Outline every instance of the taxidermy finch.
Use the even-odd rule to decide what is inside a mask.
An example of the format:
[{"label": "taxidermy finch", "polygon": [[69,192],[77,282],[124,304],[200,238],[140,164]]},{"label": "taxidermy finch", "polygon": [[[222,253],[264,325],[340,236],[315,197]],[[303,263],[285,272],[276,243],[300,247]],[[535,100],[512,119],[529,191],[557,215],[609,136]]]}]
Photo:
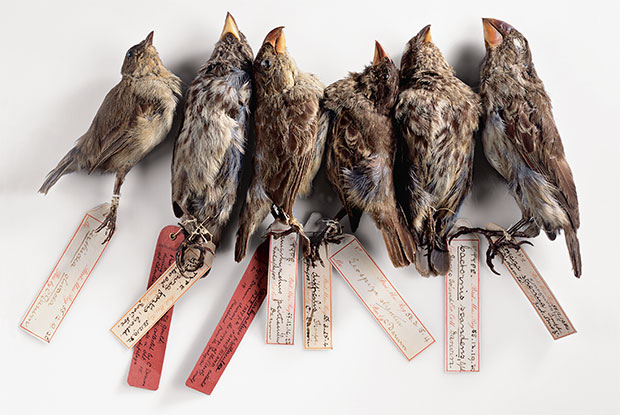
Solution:
[{"label": "taxidermy finch", "polygon": [[561,139],[553,118],[550,100],[535,70],[527,40],[521,33],[507,23],[494,19],[483,19],[483,25],[486,53],[481,69],[481,83],[480,90],[483,112],[483,131],[482,138],[485,155],[489,162],[506,180],[514,197],[522,212],[522,219],[509,231],[514,236],[536,237],[542,229],[552,241],[563,230],[575,277],[580,277],[582,269],[577,230],[580,224],[577,194],[571,170],[566,160]]},{"label": "taxidermy finch", "polygon": [[[471,188],[475,139],[474,134],[477,128],[480,114],[480,104],[478,96],[465,84],[456,77],[455,73],[431,38],[429,24],[409,41],[402,57],[400,75],[400,91],[395,108],[395,117],[400,141],[399,168],[405,173],[398,180],[403,206],[418,247],[416,255],[416,267],[422,276],[445,275],[450,269],[450,258],[447,239],[455,221],[460,206]],[[425,253],[420,247],[427,248]]]},{"label": "taxidermy finch", "polygon": [[77,140],[76,144],[62,159],[56,168],[49,173],[39,192],[46,194],[49,190],[63,175],[85,169],[89,174],[96,170],[106,173],[112,172],[116,173],[112,203],[104,221],[97,231],[107,228],[106,242],[110,239],[115,229],[116,219],[121,187],[126,175],[132,167],[145,157],[151,150],[163,140],[171,129],[174,113],[181,90],[181,80],[164,67],[153,44],[153,31],[143,41],[129,49],[125,56],[121,69],[122,79],[105,97],[88,131]]},{"label": "taxidermy finch", "polygon": [[391,260],[396,267],[406,266],[415,260],[415,242],[408,228],[400,206],[396,200],[393,177],[396,144],[391,113],[398,93],[399,70],[378,42],[376,41],[374,59],[361,73],[353,73],[327,87],[323,104],[324,118],[329,120],[326,146],[326,166],[328,178],[336,190],[344,207],[337,219],[347,214],[353,231],[357,230],[362,212],[368,213],[382,233]]},{"label": "taxidermy finch", "polygon": [[275,217],[291,227],[288,231],[275,236],[280,236],[295,231],[304,239],[304,248],[308,254],[309,244],[301,225],[293,215],[293,207],[296,197],[310,193],[312,181],[320,165],[323,145],[316,137],[319,119],[319,101],[323,94],[324,85],[315,75],[302,72],[287,51],[283,27],[278,27],[267,34],[253,64],[253,74],[256,108],[254,112],[256,144],[254,159],[253,175],[244,205],[241,211],[234,258],[238,262],[244,258],[249,238],[271,209]]},{"label": "taxidermy finch", "polygon": [[222,33],[209,59],[200,69],[187,91],[183,127],[175,144],[172,167],[172,200],[174,213],[181,221],[182,230],[186,237],[178,252],[177,263],[182,264],[183,251],[189,246],[196,246],[204,255],[205,243],[210,240],[217,246],[221,237],[222,230],[228,221],[235,202],[247,140],[250,114],[250,102],[252,91],[252,69],[253,53],[244,35],[239,30],[233,17],[228,12]]}]

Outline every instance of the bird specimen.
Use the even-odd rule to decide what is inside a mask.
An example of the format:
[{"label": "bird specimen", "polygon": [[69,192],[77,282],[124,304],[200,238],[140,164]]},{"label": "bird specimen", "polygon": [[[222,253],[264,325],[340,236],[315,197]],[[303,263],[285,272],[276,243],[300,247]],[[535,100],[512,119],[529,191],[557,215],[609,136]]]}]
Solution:
[{"label": "bird specimen", "polygon": [[[233,17],[228,12],[222,33],[209,59],[200,69],[187,91],[183,127],[175,144],[172,167],[172,202],[175,215],[180,219],[185,238],[177,253],[177,265],[185,269],[184,252],[190,245],[196,247],[204,258],[207,240],[218,246],[222,231],[229,219],[236,197],[247,140],[250,115],[250,103],[252,91],[252,69],[253,53],[244,35],[239,30]],[[203,266],[200,259],[191,264],[191,268]]]},{"label": "bird specimen", "polygon": [[474,133],[478,126],[480,111],[479,98],[470,88],[456,77],[454,71],[432,40],[429,24],[409,41],[402,57],[400,75],[400,91],[394,111],[400,143],[398,162],[403,164],[397,168],[405,173],[398,176],[398,193],[418,248],[416,255],[416,267],[422,276],[445,275],[450,269],[450,260],[447,237],[453,226],[460,207],[471,187],[474,149]]},{"label": "bird specimen", "polygon": [[[328,127],[324,129],[326,136],[326,166],[328,177],[337,192],[344,207],[335,220],[339,220],[347,213],[353,232],[358,226],[362,212],[368,213],[382,233],[391,260],[396,267],[409,265],[415,258],[415,242],[407,226],[400,205],[396,202],[393,178],[396,142],[392,124],[391,111],[398,93],[398,70],[380,44],[376,41],[374,59],[361,73],[350,73],[347,77],[332,84],[326,88],[322,108],[324,112],[322,118],[328,120]],[[327,232],[323,231],[313,238],[313,248],[320,244]]]},{"label": "bird specimen", "polygon": [[271,209],[275,217],[291,227],[288,231],[276,236],[282,236],[287,233],[296,232],[303,238],[306,254],[309,249],[309,243],[301,225],[293,215],[293,205],[298,194],[303,195],[309,193],[311,183],[320,165],[323,144],[316,138],[319,119],[319,101],[323,94],[324,86],[316,76],[300,71],[286,48],[283,27],[279,27],[268,33],[254,61],[253,74],[256,107],[254,115],[256,140],[253,175],[244,205],[241,211],[234,258],[238,262],[244,258],[249,238]]},{"label": "bird specimen", "polygon": [[[482,66],[480,93],[482,101],[484,127],[482,137],[484,152],[489,162],[506,180],[513,195],[522,212],[522,218],[509,230],[507,239],[503,232],[494,234],[500,238],[490,243],[494,245],[490,255],[491,260],[497,247],[503,244],[515,244],[509,241],[512,236],[536,237],[542,228],[550,239],[554,240],[558,233],[563,230],[575,277],[581,277],[582,267],[577,230],[580,224],[577,194],[571,170],[566,160],[561,139],[553,118],[550,100],[535,70],[528,42],[524,36],[509,24],[495,19],[483,19],[483,25],[486,53]],[[475,229],[488,237],[494,233],[481,229]]]},{"label": "bird specimen", "polygon": [[65,174],[83,170],[87,170],[89,174],[96,170],[106,173],[115,172],[116,176],[111,207],[104,221],[96,230],[100,231],[106,227],[106,236],[104,243],[110,239],[115,229],[121,187],[128,171],[165,138],[171,128],[175,110],[180,92],[180,79],[164,67],[153,44],[153,31],[143,41],[129,49],[125,56],[121,69],[122,79],[106,96],[87,132],[78,139],[75,146],[63,157],[55,169],[48,174],[39,192],[46,194],[53,185]]}]

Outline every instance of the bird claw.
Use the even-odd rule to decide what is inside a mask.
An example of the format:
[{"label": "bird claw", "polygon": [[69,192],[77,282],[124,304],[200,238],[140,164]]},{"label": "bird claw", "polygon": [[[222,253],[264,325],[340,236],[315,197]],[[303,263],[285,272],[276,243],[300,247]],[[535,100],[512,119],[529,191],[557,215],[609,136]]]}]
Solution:
[{"label": "bird claw", "polygon": [[110,209],[100,226],[96,228],[95,232],[99,232],[105,228],[106,230],[106,235],[103,241],[102,240],[102,245],[104,245],[110,240],[116,229],[117,209],[116,205],[113,204]]},{"label": "bird claw", "polygon": [[305,233],[302,225],[298,222],[296,218],[290,217],[283,212],[281,212],[285,218],[287,224],[289,228],[283,231],[276,231],[270,230],[262,236],[265,238],[273,237],[276,239],[286,236],[292,233],[297,233],[302,239],[302,245],[304,252],[304,256],[308,258],[311,254],[310,245],[311,244],[310,240]]},{"label": "bird claw", "polygon": [[326,225],[321,231],[314,234],[310,239],[310,253],[308,258],[314,268],[318,259],[323,267],[326,266],[320,255],[320,246],[324,243],[338,243],[342,241],[343,237],[342,225],[337,220],[328,219],[323,221]]},{"label": "bird claw", "polygon": [[[187,272],[194,272],[203,267],[206,253],[209,252],[213,255],[215,255],[214,251],[206,243],[211,240],[212,236],[208,230],[201,224],[195,225],[195,229],[190,232],[187,228],[189,224],[196,224],[197,222],[195,218],[193,218],[180,223],[181,230],[186,237],[176,250],[175,260],[177,267],[183,276]],[[199,256],[186,261],[186,253],[189,248],[198,250]]]},{"label": "bird claw", "polygon": [[502,247],[508,247],[517,250],[519,250],[522,244],[534,245],[529,241],[516,241],[514,237],[528,237],[525,233],[516,231],[511,233],[503,230],[492,230],[480,228],[471,228],[463,226],[449,237],[449,243],[460,235],[471,233],[477,233],[483,235],[487,239],[489,247],[486,252],[486,262],[490,270],[497,275],[501,275],[495,269],[493,261]]}]

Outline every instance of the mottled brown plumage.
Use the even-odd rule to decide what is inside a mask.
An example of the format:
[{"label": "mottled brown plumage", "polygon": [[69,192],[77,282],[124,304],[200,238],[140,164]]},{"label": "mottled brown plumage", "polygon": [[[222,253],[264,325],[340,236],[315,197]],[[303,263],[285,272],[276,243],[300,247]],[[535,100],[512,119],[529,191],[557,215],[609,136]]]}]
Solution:
[{"label": "mottled brown plumage", "polygon": [[314,75],[301,72],[286,49],[283,27],[279,27],[271,31],[267,36],[255,59],[253,69],[256,104],[255,117],[256,148],[254,158],[254,172],[247,196],[241,212],[234,259],[239,262],[244,258],[249,238],[268,213],[271,206],[277,212],[277,216],[303,237],[303,228],[293,216],[293,205],[298,194],[303,194],[309,192],[311,182],[319,167],[322,153],[322,144],[317,139],[319,100],[322,96],[324,87],[320,80]]},{"label": "mottled brown plumage", "polygon": [[399,193],[413,233],[417,239],[416,267],[422,276],[435,275],[446,275],[450,266],[447,238],[452,228],[461,205],[471,186],[473,165],[474,133],[477,128],[480,114],[479,98],[471,89],[456,77],[454,71],[431,40],[429,24],[408,42],[402,58],[400,76],[400,91],[395,108],[395,118],[400,138],[399,170],[404,173],[397,178]]},{"label": "mottled brown plumage", "polygon": [[507,181],[523,216],[519,224],[527,224],[524,234],[531,237],[536,236],[542,227],[550,239],[554,239],[561,229],[564,233],[575,276],[581,276],[581,261],[577,231],[580,225],[577,194],[571,170],[566,160],[561,140],[553,118],[550,100],[534,68],[528,42],[524,36],[507,23],[493,19],[483,19],[486,48],[486,55],[482,64],[480,93],[483,107],[483,144],[485,154],[490,163]]},{"label": "mottled brown plumage", "polygon": [[233,17],[228,13],[222,34],[209,59],[200,69],[187,91],[183,126],[175,145],[172,167],[172,202],[175,215],[180,218],[186,237],[179,253],[179,260],[187,246],[204,246],[208,239],[218,246],[222,230],[228,221],[235,201],[247,139],[250,115],[251,79],[253,53],[244,35],[238,29]]},{"label": "mottled brown plumage", "polygon": [[329,119],[326,144],[326,167],[329,180],[337,191],[349,217],[353,232],[358,227],[361,212],[368,213],[382,233],[390,258],[396,267],[406,266],[414,260],[415,244],[395,197],[393,175],[396,141],[392,125],[391,113],[398,91],[398,69],[377,42],[374,61],[360,73],[350,73],[348,77],[327,86],[323,103],[324,119]]},{"label": "mottled brown plumage", "polygon": [[180,93],[180,79],[164,67],[152,43],[153,31],[145,39],[128,50],[121,69],[122,79],[106,96],[95,117],[88,131],[78,139],[76,145],[65,155],[56,168],[49,173],[39,192],[46,193],[63,175],[77,171],[87,170],[89,174],[96,170],[106,173],[115,172],[116,178],[111,209],[98,231],[107,227],[107,242],[114,232],[121,186],[128,171],[165,138],[171,128],[174,113]]}]

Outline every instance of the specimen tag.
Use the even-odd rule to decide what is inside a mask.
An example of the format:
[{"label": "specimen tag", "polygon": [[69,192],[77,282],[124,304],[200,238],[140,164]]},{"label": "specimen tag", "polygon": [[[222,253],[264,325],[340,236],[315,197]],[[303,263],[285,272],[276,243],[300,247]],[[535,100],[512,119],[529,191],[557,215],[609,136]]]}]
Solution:
[{"label": "specimen tag", "polygon": [[[151,390],[158,390],[164,359],[167,340],[173,311],[171,307],[164,315],[146,334],[135,346],[127,380],[128,385]],[[148,287],[152,286],[156,281],[174,262],[177,249],[185,237],[179,231],[180,227],[170,225],[163,228],[160,233],[157,242],[148,282]]]},{"label": "specimen tag", "polygon": [[[554,340],[576,333],[576,330],[572,324],[547,284],[530,259],[522,249],[516,250],[509,247],[503,247],[498,250],[504,264],[538,314],[544,324],[550,333]],[[486,228],[496,230],[501,230],[500,227],[494,224],[489,224]]]},{"label": "specimen tag", "polygon": [[110,203],[104,203],[88,211],[61,256],[59,260],[19,326],[34,336],[48,343],[50,342],[74,301],[103,253],[109,242],[102,244],[106,236],[106,230],[94,231],[101,225],[110,206]]},{"label": "specimen tag", "polygon": [[[320,260],[312,264],[308,258],[303,259],[303,278],[304,286],[303,290],[304,306],[304,348],[309,350],[332,349],[332,316],[331,299],[332,295],[331,272],[332,267],[329,261],[328,244],[321,244],[320,249]],[[310,217],[305,228],[308,233],[314,230],[321,218],[321,214],[313,213]]]},{"label": "specimen tag", "polygon": [[[197,281],[210,269],[214,256],[215,247],[210,241],[207,246],[212,250],[205,253],[203,266],[195,271],[187,271],[183,274],[177,267],[176,263],[171,265],[146,292],[110,330],[127,348],[133,347],[193,285]],[[190,261],[192,255],[199,256],[191,249],[186,255]]]},{"label": "specimen tag", "polygon": [[330,261],[351,287],[408,360],[412,359],[432,344],[435,340],[366,251],[354,236],[345,234],[341,242],[330,246]]},{"label": "specimen tag", "polygon": [[445,279],[445,331],[445,353],[446,357],[445,368],[446,372],[479,372],[479,240],[472,237],[468,239],[455,239],[450,242],[450,269]]},{"label": "specimen tag", "polygon": [[[297,265],[297,233],[293,233],[280,237],[270,236],[268,277],[266,344],[281,344],[290,345],[294,344],[296,293]],[[270,231],[279,232],[286,231],[289,227],[276,220],[270,227]]]},{"label": "specimen tag", "polygon": [[267,291],[267,274],[269,249],[269,244],[266,240],[257,248],[232,297],[226,309],[201,355],[186,382],[186,386],[207,394],[211,393],[228,365],[241,341],[263,302]]}]

